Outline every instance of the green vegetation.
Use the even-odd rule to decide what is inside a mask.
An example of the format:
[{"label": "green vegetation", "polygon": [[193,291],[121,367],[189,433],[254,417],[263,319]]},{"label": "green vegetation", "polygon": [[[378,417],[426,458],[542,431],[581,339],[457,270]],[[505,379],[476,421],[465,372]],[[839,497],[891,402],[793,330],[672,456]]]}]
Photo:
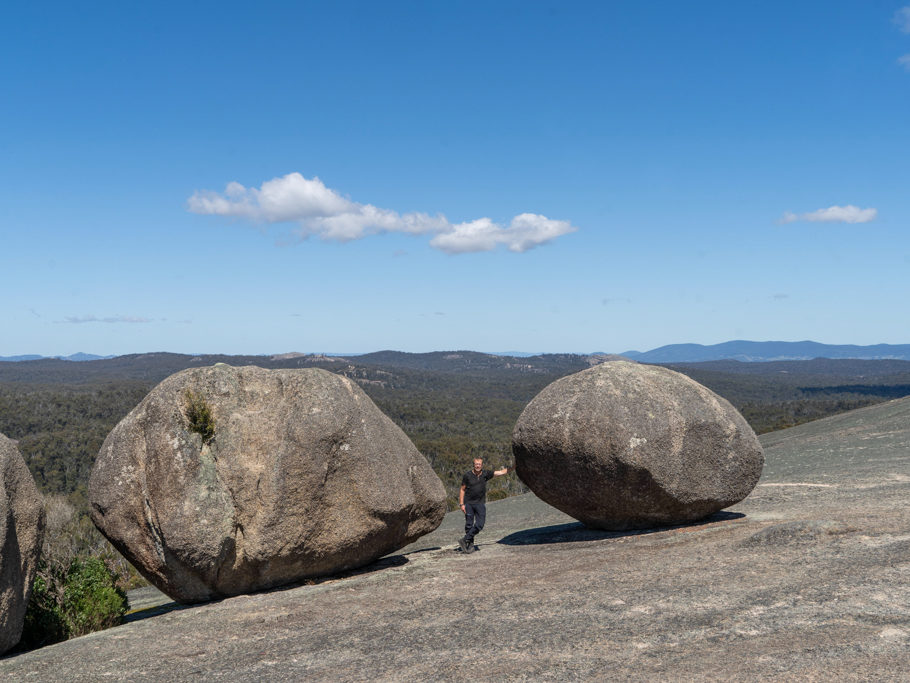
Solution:
[{"label": "green vegetation", "polygon": [[20,647],[32,649],[114,626],[120,624],[128,606],[125,592],[116,585],[115,576],[99,557],[77,557],[64,569],[50,566],[42,560],[33,587],[33,593],[27,609]]},{"label": "green vegetation", "polygon": [[190,389],[186,389],[184,396],[186,403],[184,411],[189,424],[190,431],[200,434],[202,438],[203,443],[207,443],[214,435],[215,420],[212,414],[211,408],[203,396],[194,392]]},{"label": "green vegetation", "polygon": [[[489,378],[446,375],[437,378],[438,384],[427,379],[422,386],[407,390],[364,383],[363,388],[383,411],[404,430],[427,459],[446,487],[448,508],[452,510],[457,507],[458,491],[463,474],[470,469],[472,458],[483,457],[486,467],[496,468],[512,464],[511,445],[511,430],[528,401],[555,377],[549,376],[517,379],[511,383]],[[494,500],[529,491],[516,476],[496,478],[489,483],[488,498]]]},{"label": "green vegetation", "polygon": [[76,636],[110,627],[119,624],[128,607],[125,592],[116,585],[116,577],[99,557],[75,558],[67,571],[63,593],[62,610],[65,616],[70,637]]},{"label": "green vegetation", "polygon": [[31,649],[119,624],[128,607],[124,590],[143,583],[137,573],[108,543],[94,527],[86,514],[80,514],[62,495],[46,496],[47,524],[42,553],[26,614],[21,647]]},{"label": "green vegetation", "polygon": [[880,396],[870,397],[859,397],[845,394],[838,398],[827,398],[812,400],[799,400],[764,403],[746,403],[739,406],[740,412],[757,434],[762,434],[788,428],[818,419],[881,402],[888,399]]},{"label": "green vegetation", "polygon": [[[109,431],[142,399],[151,387],[149,383],[127,379],[86,384],[62,383],[0,382],[0,433],[18,441],[18,447],[41,490],[47,493],[69,494],[77,507],[87,511],[86,490],[89,475],[96,456]],[[14,362],[0,365],[19,365]]]},{"label": "green vegetation", "polygon": [[66,622],[60,603],[60,585],[55,579],[48,579],[46,566],[42,560],[32,586],[32,591],[25,616],[22,635],[19,645],[20,649],[28,650],[63,641],[68,638]]}]

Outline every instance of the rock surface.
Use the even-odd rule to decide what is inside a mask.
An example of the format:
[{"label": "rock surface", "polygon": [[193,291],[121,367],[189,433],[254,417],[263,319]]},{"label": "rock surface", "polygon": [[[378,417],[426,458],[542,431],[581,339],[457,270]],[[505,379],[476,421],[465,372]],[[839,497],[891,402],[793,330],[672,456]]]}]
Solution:
[{"label": "rock surface", "polygon": [[45,516],[43,500],[25,463],[14,442],[0,433],[0,654],[18,643],[21,636],[24,618],[42,544]]},{"label": "rock surface", "polygon": [[[480,550],[467,556],[454,550],[465,516],[451,512],[438,529],[395,555],[346,577],[180,609],[172,603],[165,613],[0,661],[1,681],[373,681],[464,681],[466,668],[476,681],[906,681],[910,637],[910,397],[760,437],[767,458],[762,480],[749,498],[701,523],[633,532],[590,530],[529,494],[490,503]],[[782,526],[811,530],[797,543],[748,543],[748,539],[777,537]]]},{"label": "rock surface", "polygon": [[683,523],[700,519],[742,500],[751,492],[761,476],[763,461],[761,445],[749,425],[727,401],[686,376],[665,368],[620,361],[605,363],[558,380],[543,389],[523,411],[512,433],[517,474],[541,499],[594,528],[619,530]]},{"label": "rock surface", "polygon": [[[160,383],[106,438],[91,475],[89,491],[93,522],[151,583],[178,601],[195,602],[262,589],[360,566],[409,543],[438,527],[446,511],[444,486],[405,434],[350,380],[319,369],[267,370],[251,366],[239,368],[220,365],[179,372]],[[194,432],[191,405],[194,396],[208,407],[215,423],[212,436],[205,435],[204,418],[197,419]]]}]

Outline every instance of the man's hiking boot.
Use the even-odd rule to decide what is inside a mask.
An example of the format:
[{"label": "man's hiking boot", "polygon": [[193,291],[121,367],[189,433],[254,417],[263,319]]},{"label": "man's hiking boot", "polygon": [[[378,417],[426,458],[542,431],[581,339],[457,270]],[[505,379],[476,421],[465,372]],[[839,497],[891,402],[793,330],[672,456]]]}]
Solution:
[{"label": "man's hiking boot", "polygon": [[472,544],[466,544],[467,547],[465,552],[469,554],[474,552],[477,550],[477,546]]},{"label": "man's hiking boot", "polygon": [[471,552],[469,549],[469,545],[466,536],[459,539],[458,543],[462,551],[466,553]]}]

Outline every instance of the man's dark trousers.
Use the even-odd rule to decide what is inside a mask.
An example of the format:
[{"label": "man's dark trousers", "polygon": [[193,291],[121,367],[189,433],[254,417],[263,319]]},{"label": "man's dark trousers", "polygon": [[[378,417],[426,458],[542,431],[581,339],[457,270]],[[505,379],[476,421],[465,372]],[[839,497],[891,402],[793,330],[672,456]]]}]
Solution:
[{"label": "man's dark trousers", "polygon": [[484,503],[475,503],[465,502],[465,537],[468,545],[473,544],[474,537],[484,528],[486,512]]}]

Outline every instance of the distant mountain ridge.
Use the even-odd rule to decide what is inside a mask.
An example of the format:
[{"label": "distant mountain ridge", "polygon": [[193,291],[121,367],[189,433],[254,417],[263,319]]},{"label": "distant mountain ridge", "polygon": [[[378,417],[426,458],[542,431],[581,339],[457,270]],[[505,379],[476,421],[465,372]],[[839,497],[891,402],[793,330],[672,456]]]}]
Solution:
[{"label": "distant mountain ridge", "polygon": [[[807,340],[798,342],[734,340],[713,345],[689,343],[667,345],[644,352],[630,350],[617,355],[598,352],[588,354],[574,353],[543,353],[507,352],[485,353],[467,350],[414,353],[389,350],[354,354],[316,354],[292,353],[230,356],[223,354],[194,354],[199,357],[244,358],[277,361],[303,358],[341,361],[349,359],[370,364],[389,363],[423,369],[468,365],[476,368],[498,366],[508,359],[548,359],[587,358],[605,360],[621,357],[644,363],[685,363],[730,360],[746,362],[797,361],[818,359],[895,360],[910,360],[910,344],[844,345],[825,344]],[[0,362],[13,362],[43,360],[88,361],[121,358],[140,358],[150,356],[187,356],[163,352],[152,354],[130,354],[119,356],[78,353],[67,356],[48,356],[34,355],[0,356]]]},{"label": "distant mountain ridge", "polygon": [[107,359],[115,357],[113,356],[103,356],[78,352],[67,356],[44,356],[35,354],[31,354],[10,356],[0,356],[0,361],[9,362],[14,362],[40,360],[48,358],[71,361],[85,361]]},{"label": "distant mountain ridge", "polygon": [[831,345],[811,341],[789,342],[772,341],[762,342],[736,340],[713,345],[685,344],[666,345],[646,352],[628,351],[621,354],[629,359],[647,363],[665,363],[698,362],[721,360],[737,360],[745,362],[760,362],[794,360],[811,360],[817,358],[877,360],[910,360],[910,344],[895,345],[883,344],[865,346],[855,345]]}]

